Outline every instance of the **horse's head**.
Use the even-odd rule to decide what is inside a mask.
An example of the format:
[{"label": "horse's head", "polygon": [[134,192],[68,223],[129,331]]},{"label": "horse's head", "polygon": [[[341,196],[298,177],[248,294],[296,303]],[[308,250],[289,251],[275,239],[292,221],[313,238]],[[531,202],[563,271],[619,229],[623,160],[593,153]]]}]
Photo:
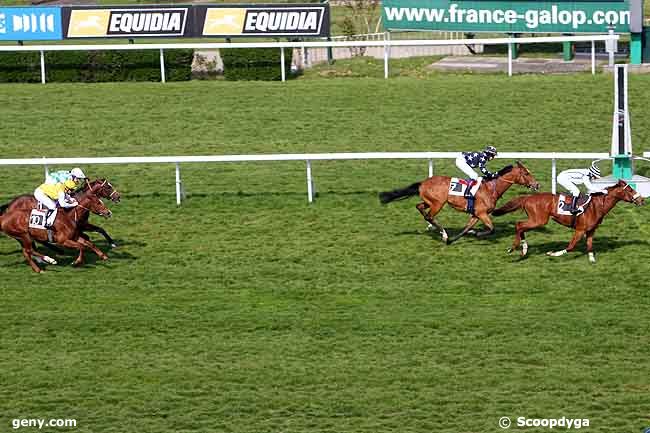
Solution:
[{"label": "horse's head", "polygon": [[510,182],[525,186],[536,191],[539,189],[539,184],[534,177],[530,172],[520,161],[516,161],[516,166],[508,166],[503,169],[499,172],[499,176]]},{"label": "horse's head", "polygon": [[118,203],[121,197],[120,194],[112,185],[107,179],[96,179],[88,184],[88,188],[94,191],[97,196],[104,198],[109,198],[112,202]]},{"label": "horse's head", "polygon": [[101,199],[95,192],[92,187],[91,188],[83,192],[77,199],[80,206],[87,209],[91,212],[103,217],[110,218],[112,214],[111,210],[106,207]]},{"label": "horse's head", "polygon": [[644,205],[645,201],[643,197],[636,191],[626,182],[620,179],[616,184],[612,186],[607,188],[608,194],[626,202],[633,203],[638,206]]}]

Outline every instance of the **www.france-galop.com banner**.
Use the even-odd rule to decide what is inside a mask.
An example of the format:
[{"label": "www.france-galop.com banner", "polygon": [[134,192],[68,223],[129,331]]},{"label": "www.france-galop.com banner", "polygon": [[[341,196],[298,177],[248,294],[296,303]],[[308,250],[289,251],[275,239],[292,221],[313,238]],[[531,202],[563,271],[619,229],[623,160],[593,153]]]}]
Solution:
[{"label": "www.france-galop.com banner", "polygon": [[609,26],[614,26],[616,33],[629,32],[630,20],[630,5],[628,0],[620,1],[564,1],[556,2],[534,1],[512,1],[506,2],[475,0],[469,1],[431,0],[383,0],[382,11],[384,25],[387,30],[442,30],[446,31],[524,33],[606,33]]}]

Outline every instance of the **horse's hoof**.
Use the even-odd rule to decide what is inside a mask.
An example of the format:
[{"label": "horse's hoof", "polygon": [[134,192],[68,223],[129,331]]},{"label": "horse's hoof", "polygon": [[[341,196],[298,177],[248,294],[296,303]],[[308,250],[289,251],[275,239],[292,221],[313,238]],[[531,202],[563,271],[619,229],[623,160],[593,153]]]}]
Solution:
[{"label": "horse's hoof", "polygon": [[53,265],[57,265],[57,261],[54,259],[48,256],[44,256],[43,259],[46,263]]},{"label": "horse's hoof", "polygon": [[445,243],[447,243],[449,238],[447,233],[446,232],[442,232],[441,234],[442,238],[442,241]]},{"label": "horse's hoof", "polygon": [[593,252],[589,252],[588,255],[589,255],[589,259],[590,263],[595,264],[596,262],[596,260]]},{"label": "horse's hoof", "polygon": [[477,234],[476,230],[472,229],[471,229],[466,233],[469,235],[474,235],[476,236]]},{"label": "horse's hoof", "polygon": [[119,246],[115,243],[112,243],[110,244],[111,248],[116,248]]},{"label": "horse's hoof", "polygon": [[106,255],[104,255],[100,257],[102,261],[106,261],[110,258]]}]

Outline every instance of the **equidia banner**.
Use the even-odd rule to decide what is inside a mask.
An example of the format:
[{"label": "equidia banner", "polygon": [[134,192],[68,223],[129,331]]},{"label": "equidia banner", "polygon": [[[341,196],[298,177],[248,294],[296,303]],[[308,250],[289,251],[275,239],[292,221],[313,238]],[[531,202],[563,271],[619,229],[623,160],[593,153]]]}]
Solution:
[{"label": "equidia banner", "polygon": [[29,8],[7,7],[5,8],[0,8],[0,40],[62,40],[61,10],[57,7],[37,7]]},{"label": "equidia banner", "polygon": [[168,6],[116,7],[63,7],[63,16],[64,36],[68,38],[163,37],[274,36],[329,36],[329,5],[274,4],[270,5],[213,5],[166,7]]},{"label": "equidia banner", "polygon": [[382,16],[385,28],[389,30],[434,30],[480,32],[562,33],[607,32],[609,25],[614,26],[616,33],[629,32],[630,23],[630,0],[612,1],[560,1],[554,2],[517,0],[511,1],[457,0],[383,0],[382,9]]}]

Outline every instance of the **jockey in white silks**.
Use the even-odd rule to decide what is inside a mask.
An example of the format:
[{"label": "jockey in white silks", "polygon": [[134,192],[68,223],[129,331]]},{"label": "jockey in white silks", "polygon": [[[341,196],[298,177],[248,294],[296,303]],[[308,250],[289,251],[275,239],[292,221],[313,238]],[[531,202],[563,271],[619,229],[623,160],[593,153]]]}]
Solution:
[{"label": "jockey in white silks", "polygon": [[585,185],[588,194],[597,193],[607,193],[607,191],[592,184],[591,180],[601,178],[601,171],[595,163],[593,163],[589,169],[571,169],[563,171],[557,176],[557,182],[572,194],[573,198],[570,211],[574,215],[578,213],[577,204],[578,198],[580,194],[580,190],[577,185]]}]

